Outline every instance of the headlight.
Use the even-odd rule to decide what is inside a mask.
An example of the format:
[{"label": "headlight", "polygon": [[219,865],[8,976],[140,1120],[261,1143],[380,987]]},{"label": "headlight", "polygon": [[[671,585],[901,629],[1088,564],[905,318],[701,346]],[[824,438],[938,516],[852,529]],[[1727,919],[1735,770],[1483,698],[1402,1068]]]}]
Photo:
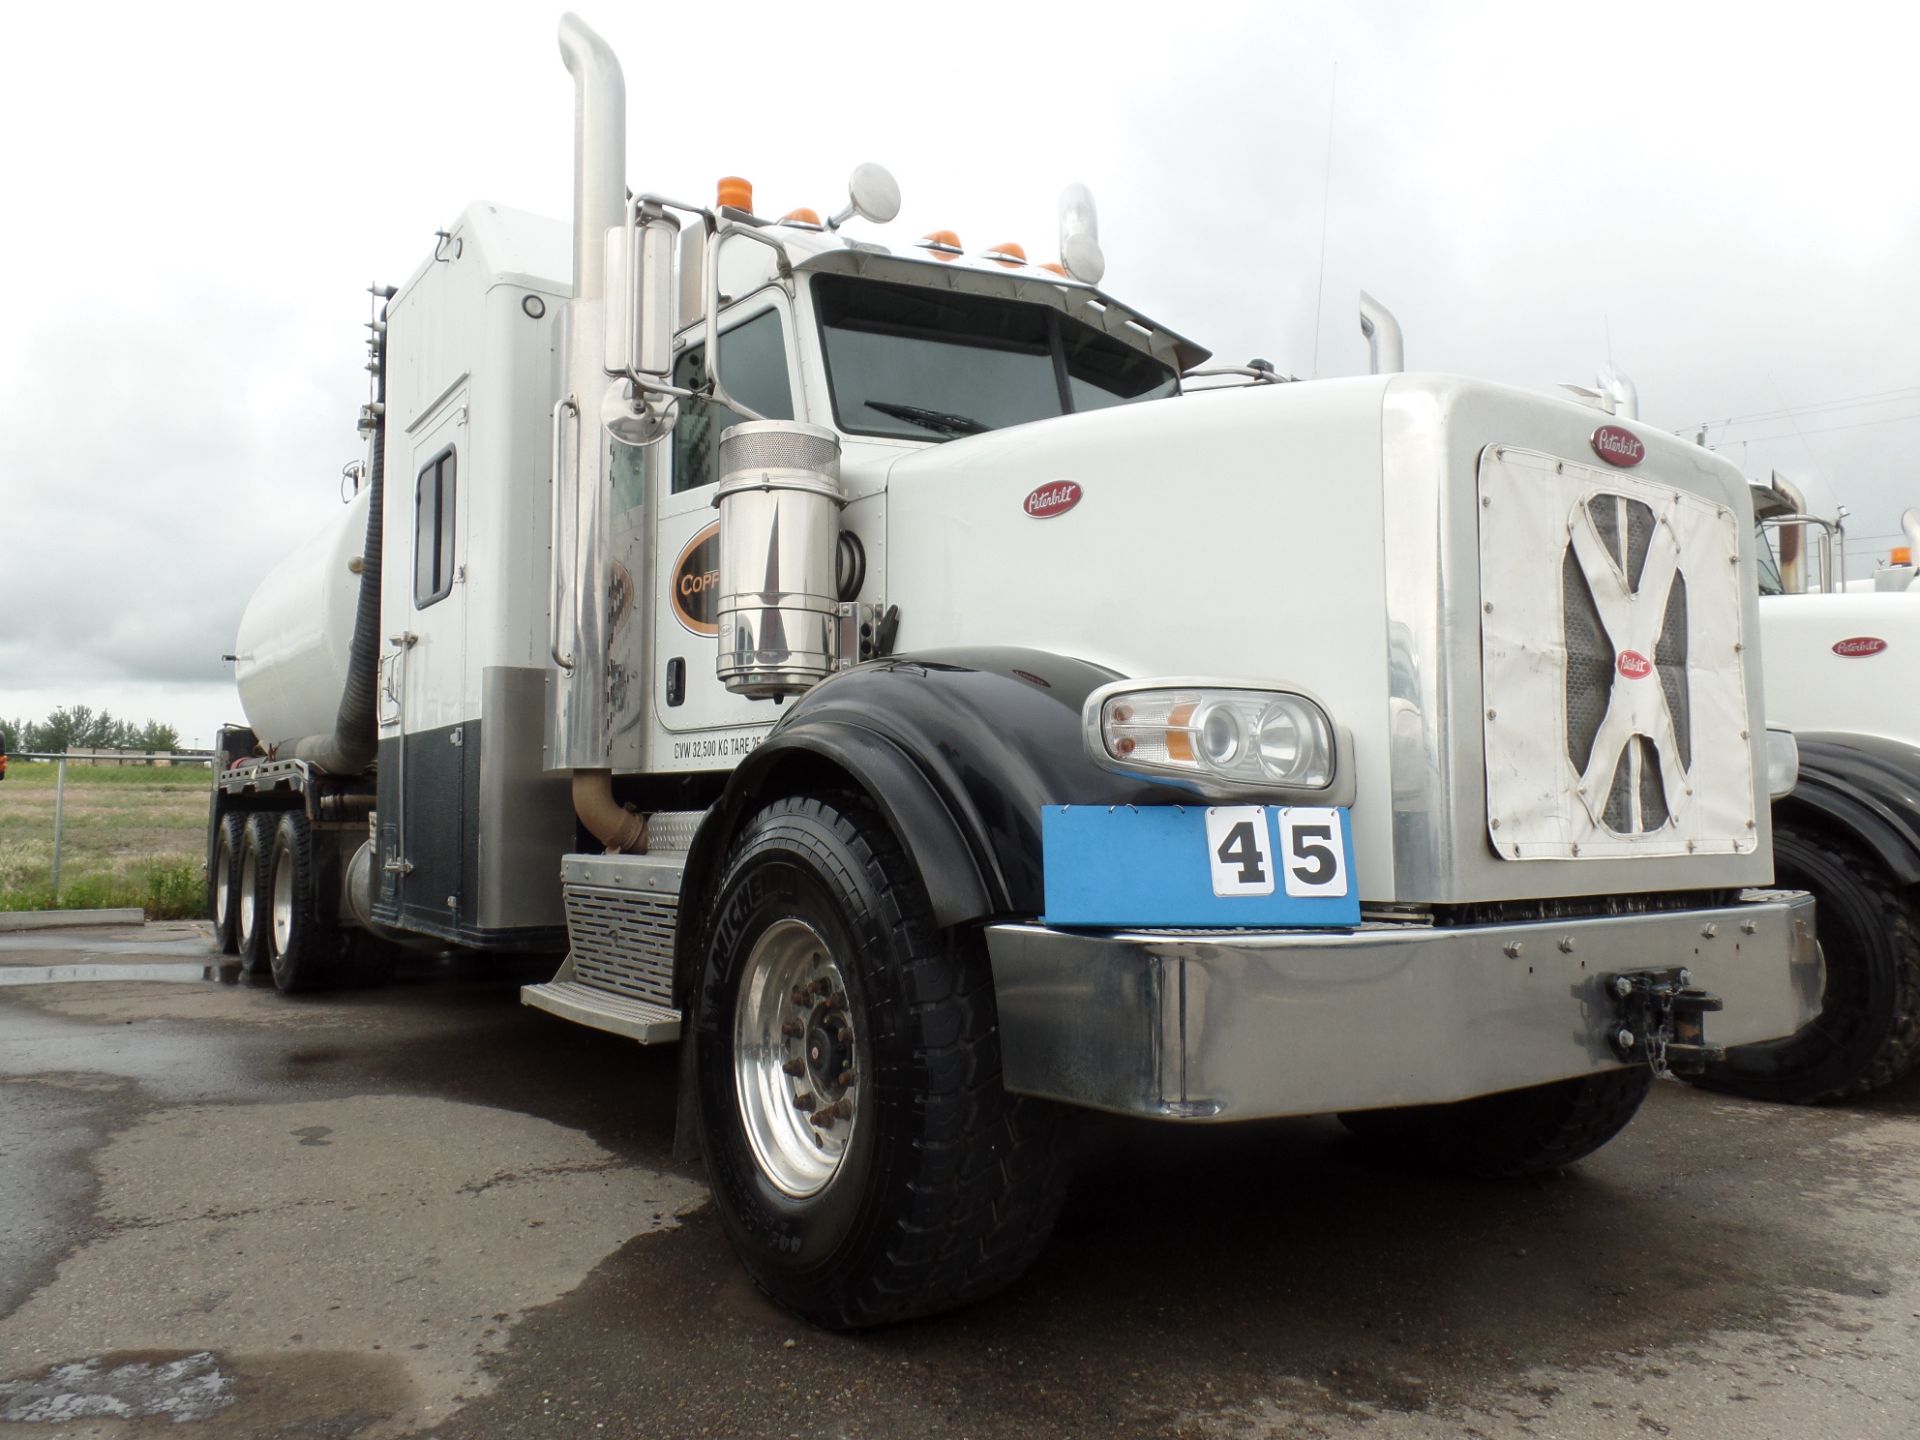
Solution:
[{"label": "headlight", "polygon": [[1337,749],[1333,724],[1318,704],[1301,694],[1206,686],[1106,686],[1089,698],[1086,718],[1090,744],[1103,764],[1130,772],[1188,777],[1205,789],[1229,793],[1244,788],[1328,789],[1336,778]]},{"label": "headlight", "polygon": [[1766,731],[1768,784],[1770,799],[1778,800],[1791,793],[1797,784],[1799,763],[1796,737],[1791,731],[1771,728]]}]

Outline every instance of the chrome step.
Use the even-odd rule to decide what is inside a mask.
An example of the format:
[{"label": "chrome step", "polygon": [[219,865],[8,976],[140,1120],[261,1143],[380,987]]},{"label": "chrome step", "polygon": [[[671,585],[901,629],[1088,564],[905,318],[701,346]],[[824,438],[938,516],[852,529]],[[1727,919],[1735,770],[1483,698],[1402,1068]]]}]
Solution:
[{"label": "chrome step", "polygon": [[678,1040],[680,1029],[680,1012],[574,981],[557,980],[541,984],[521,987],[522,1002],[574,1022],[627,1037],[643,1043],[663,1043]]}]

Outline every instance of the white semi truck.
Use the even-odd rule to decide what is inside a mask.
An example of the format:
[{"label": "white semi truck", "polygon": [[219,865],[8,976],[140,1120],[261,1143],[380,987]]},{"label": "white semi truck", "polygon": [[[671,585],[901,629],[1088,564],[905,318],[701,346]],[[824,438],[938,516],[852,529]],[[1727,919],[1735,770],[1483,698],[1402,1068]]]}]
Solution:
[{"label": "white semi truck", "polygon": [[1823,978],[1809,897],[1770,889],[1769,777],[1787,783],[1762,723],[1751,509],[1738,471],[1704,450],[1568,403],[1466,378],[1399,373],[1390,317],[1366,312],[1385,374],[1294,384],[1252,364],[1234,388],[1183,394],[1207,352],[1104,291],[1090,198],[1068,191],[1060,265],[1029,264],[1016,246],[970,254],[946,231],[905,247],[872,238],[899,203],[886,172],[862,166],[841,215],[761,218],[738,180],[710,207],[627,190],[622,71],[600,38],[567,16],[559,45],[577,86],[573,225],[473,204],[403,287],[377,296],[365,482],[341,521],[267,579],[241,621],[236,673],[249,723],[225,733],[210,826],[210,882],[223,940],[290,992],[366,967],[392,942],[565,954],[524,1000],[567,1020],[681,1048],[681,1134],[703,1152],[719,1214],[753,1278],[784,1305],[827,1326],[876,1324],[967,1302],[1014,1280],[1043,1244],[1063,1192],[1076,1109],[1197,1123],[1340,1112],[1356,1132],[1480,1174],[1531,1174],[1579,1159],[1628,1122],[1657,1072],[1697,1070],[1725,1046],[1791,1035],[1816,1011]]},{"label": "white semi truck", "polygon": [[1696,1077],[1703,1085],[1756,1098],[1801,1102],[1837,1099],[1884,1087],[1910,1071],[1920,1054],[1920,601],[1911,559],[1920,543],[1920,509],[1902,516],[1910,544],[1864,581],[1844,582],[1844,534],[1837,520],[1808,514],[1800,489],[1776,473],[1770,485],[1753,487],[1754,510],[1762,531],[1759,617],[1769,722],[1797,733],[1799,784],[1773,806],[1776,865],[1781,881],[1816,895],[1828,981],[1819,1018],[1791,1038],[1732,1050]]}]

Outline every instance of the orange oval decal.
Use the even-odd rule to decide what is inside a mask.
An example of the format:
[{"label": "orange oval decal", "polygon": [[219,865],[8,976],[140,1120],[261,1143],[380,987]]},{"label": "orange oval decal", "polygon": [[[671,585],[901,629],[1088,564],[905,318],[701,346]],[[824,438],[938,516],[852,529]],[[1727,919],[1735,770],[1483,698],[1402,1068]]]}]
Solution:
[{"label": "orange oval decal", "polygon": [[684,628],[697,635],[712,637],[717,635],[717,573],[719,525],[717,520],[698,532],[681,551],[670,572],[670,600],[675,617]]}]

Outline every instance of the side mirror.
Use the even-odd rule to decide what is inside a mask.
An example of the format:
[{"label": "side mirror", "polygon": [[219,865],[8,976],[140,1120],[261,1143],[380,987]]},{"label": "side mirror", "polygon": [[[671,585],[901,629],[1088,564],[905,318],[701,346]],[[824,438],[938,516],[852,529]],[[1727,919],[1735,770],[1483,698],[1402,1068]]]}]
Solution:
[{"label": "side mirror", "polygon": [[1073,183],[1062,190],[1059,202],[1059,250],[1061,263],[1073,278],[1089,285],[1097,285],[1104,274],[1105,264],[1097,233],[1097,215],[1091,191],[1083,184]]},{"label": "side mirror", "polygon": [[606,243],[606,308],[604,369],[612,376],[666,378],[672,363],[674,260],[678,243],[679,221],[666,213],[648,208],[630,217],[630,223],[608,229]]},{"label": "side mirror", "polygon": [[829,230],[836,230],[847,220],[856,216],[872,223],[885,224],[896,218],[899,212],[901,200],[898,183],[888,170],[878,164],[868,162],[857,165],[849,178],[849,205],[827,222]]}]

